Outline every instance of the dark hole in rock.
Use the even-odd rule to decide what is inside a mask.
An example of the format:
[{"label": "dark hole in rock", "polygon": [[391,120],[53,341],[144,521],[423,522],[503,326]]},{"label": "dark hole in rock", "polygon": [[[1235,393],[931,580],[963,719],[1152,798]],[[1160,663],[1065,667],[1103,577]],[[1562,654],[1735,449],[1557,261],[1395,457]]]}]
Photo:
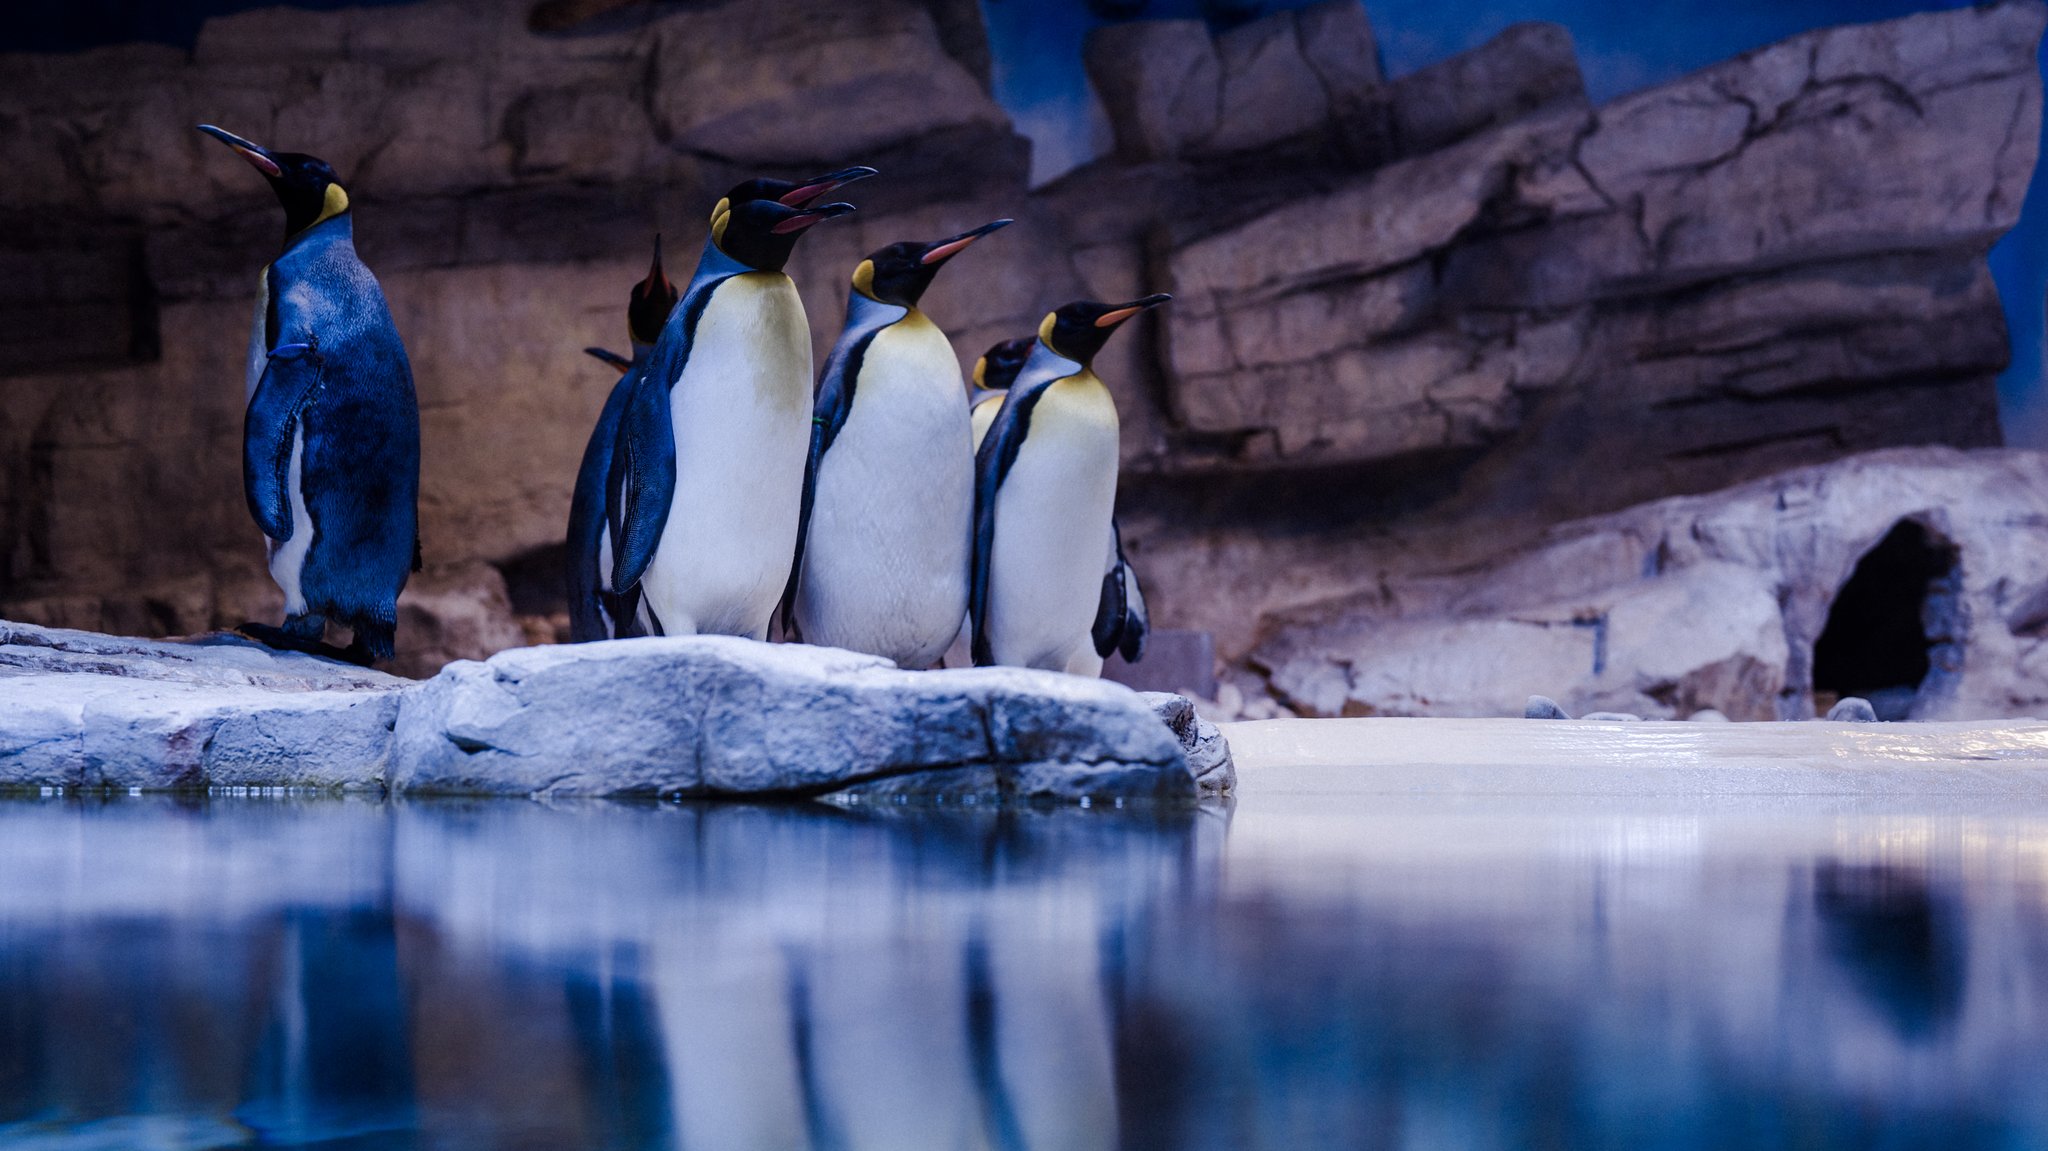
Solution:
[{"label": "dark hole in rock", "polygon": [[1958,549],[1913,521],[1901,521],[1873,548],[1861,558],[1833,602],[1826,625],[1814,648],[1813,687],[1816,698],[1858,696],[1869,699],[1881,720],[1904,720],[1931,668],[1930,651],[1936,643],[1929,605],[1930,596],[1958,567]]},{"label": "dark hole in rock", "polygon": [[566,571],[567,567],[567,546],[563,542],[530,549],[496,564],[505,582],[513,613],[523,616],[549,616],[567,611]]}]

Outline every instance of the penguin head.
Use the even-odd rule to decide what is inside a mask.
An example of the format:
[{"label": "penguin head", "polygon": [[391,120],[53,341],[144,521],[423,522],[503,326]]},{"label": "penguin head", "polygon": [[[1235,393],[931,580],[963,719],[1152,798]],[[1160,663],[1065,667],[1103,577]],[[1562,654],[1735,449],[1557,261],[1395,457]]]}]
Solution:
[{"label": "penguin head", "polygon": [[636,346],[650,347],[656,343],[669,314],[679,299],[679,290],[664,274],[661,263],[661,243],[658,233],[654,244],[653,260],[646,278],[634,285],[630,292],[628,309],[629,337]]},{"label": "penguin head", "polygon": [[286,212],[287,241],[315,225],[349,210],[349,198],[333,169],[323,160],[306,154],[274,152],[211,125],[199,125],[198,129],[232,148],[266,177]]},{"label": "penguin head", "polygon": [[1029,354],[1034,342],[1033,338],[1023,337],[1001,342],[989,348],[976,362],[972,376],[974,385],[982,390],[995,391],[1007,390],[1014,382]]},{"label": "penguin head", "polygon": [[1088,364],[1107,342],[1118,326],[1140,313],[1171,300],[1171,295],[1160,293],[1125,303],[1105,303],[1094,301],[1074,301],[1048,313],[1039,327],[1038,338],[1058,355],[1081,364]]},{"label": "penguin head", "polygon": [[790,207],[774,200],[758,199],[734,204],[713,220],[711,234],[714,244],[729,257],[757,271],[778,272],[783,268],[805,230],[821,221],[852,213],[856,207],[844,202],[799,209]]},{"label": "penguin head", "polygon": [[863,166],[855,166],[796,182],[763,177],[748,180],[734,186],[712,210],[711,219],[715,223],[719,216],[738,204],[754,200],[771,200],[792,208],[808,208],[826,195],[844,185],[877,174],[875,169]]},{"label": "penguin head", "polygon": [[1013,220],[1000,219],[965,233],[929,243],[906,241],[892,244],[871,254],[857,266],[852,276],[852,284],[856,291],[878,302],[909,308],[915,306],[944,263],[982,237],[1009,225]]}]

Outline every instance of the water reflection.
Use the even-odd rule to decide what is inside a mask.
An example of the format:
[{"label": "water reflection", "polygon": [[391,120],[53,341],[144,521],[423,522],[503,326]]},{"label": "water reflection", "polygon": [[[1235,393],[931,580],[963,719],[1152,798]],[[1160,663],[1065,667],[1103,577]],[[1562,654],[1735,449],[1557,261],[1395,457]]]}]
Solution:
[{"label": "water reflection", "polygon": [[0,1148],[986,1148],[2020,1146],[2048,1144],[2048,873],[2034,872],[2043,824],[1946,822],[1968,850],[1912,849],[1836,817],[1768,838],[1673,814],[1543,814],[1393,809],[1341,825],[1229,814],[498,804],[80,801],[0,805]]},{"label": "water reflection", "polygon": [[1908,1041],[1925,1041],[1954,1024],[1963,1004],[1967,959],[1960,901],[1953,892],[1937,890],[1924,870],[1888,864],[1856,865],[1830,859],[1821,861],[1814,875],[1814,902],[1830,954],[1837,959],[1857,990]]}]

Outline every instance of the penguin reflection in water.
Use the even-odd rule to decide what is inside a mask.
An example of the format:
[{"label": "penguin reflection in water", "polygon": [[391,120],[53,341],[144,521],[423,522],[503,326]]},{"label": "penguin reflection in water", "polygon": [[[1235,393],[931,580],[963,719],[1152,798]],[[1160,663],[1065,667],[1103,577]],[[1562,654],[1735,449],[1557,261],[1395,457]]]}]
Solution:
[{"label": "penguin reflection in water", "polygon": [[1036,340],[977,448],[970,622],[974,663],[1029,667],[1099,676],[1103,658],[1120,645],[1130,606],[1120,591],[1128,567],[1104,556],[1116,556],[1114,514],[1120,431],[1113,398],[1089,365],[1119,325],[1171,298],[1163,293],[1119,305],[1080,300],[1046,315]]},{"label": "penguin reflection in water", "polygon": [[[612,596],[637,596],[635,622],[646,634],[728,634],[763,639],[793,565],[811,413],[811,362],[808,324],[796,288],[782,270],[806,228],[854,210],[851,204],[792,207],[765,181],[748,181],[719,203],[697,268],[633,386],[623,411],[606,488],[610,567],[604,579]],[[832,187],[873,172],[861,167],[812,182]]]},{"label": "penguin reflection in water", "polygon": [[925,668],[936,662],[956,636],[966,610],[970,557],[973,451],[957,359],[948,339],[917,305],[941,268],[973,242],[1011,223],[1005,218],[942,241],[893,243],[862,260],[852,275],[845,324],[826,365],[816,401],[797,559],[785,605],[784,628],[794,639],[882,656],[905,668]]},{"label": "penguin reflection in water", "polygon": [[[286,597],[283,627],[249,624],[241,630],[273,646],[335,654],[363,663],[393,656],[397,597],[418,563],[417,500],[420,452],[418,408],[408,359],[379,285],[354,249],[349,197],[326,162],[305,154],[276,153],[208,124],[198,129],[227,145],[265,176],[286,212],[285,250],[262,273],[248,360],[243,469],[247,506],[267,538],[270,572]],[[320,641],[329,619],[353,631],[349,649],[337,654]]]},{"label": "penguin reflection in water", "polygon": [[[1149,618],[1135,568],[1130,563],[1123,550],[1119,526],[1112,517],[1096,618],[1090,632],[1098,655],[1105,659],[1113,652],[1119,652],[1128,664],[1142,660],[1149,631]],[[978,359],[973,371],[970,399],[972,439],[977,452],[1037,340],[1031,336],[994,344]]]}]

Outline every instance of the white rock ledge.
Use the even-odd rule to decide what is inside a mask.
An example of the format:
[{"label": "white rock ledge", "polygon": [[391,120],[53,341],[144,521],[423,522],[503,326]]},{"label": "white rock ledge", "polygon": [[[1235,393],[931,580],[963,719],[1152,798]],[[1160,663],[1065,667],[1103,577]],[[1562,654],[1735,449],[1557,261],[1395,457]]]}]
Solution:
[{"label": "white rock ledge", "polygon": [[268,648],[229,635],[186,641],[144,641],[0,622],[0,789],[179,789],[299,787],[403,793],[529,796],[816,796],[849,790],[848,798],[1192,801],[1199,793],[1190,752],[1207,763],[1218,754],[1190,729],[1183,737],[1153,703],[1117,684],[1012,668],[907,673],[882,660],[833,649],[700,637],[515,649],[482,663],[458,661],[424,684]]},{"label": "white rock ledge", "polygon": [[411,681],[295,653],[277,653],[240,637],[219,634],[188,642],[142,640],[0,622],[0,788],[138,788],[152,790],[255,786],[369,790],[382,788],[402,690]]},{"label": "white rock ledge", "polygon": [[907,794],[996,793],[1017,798],[1194,798],[1194,776],[1173,733],[1136,694],[1114,683],[1008,668],[906,673],[884,660],[833,649],[710,636],[514,649],[482,663],[456,662],[408,696],[397,727],[392,787],[402,793],[557,795],[691,795],[820,794],[896,780]]}]

